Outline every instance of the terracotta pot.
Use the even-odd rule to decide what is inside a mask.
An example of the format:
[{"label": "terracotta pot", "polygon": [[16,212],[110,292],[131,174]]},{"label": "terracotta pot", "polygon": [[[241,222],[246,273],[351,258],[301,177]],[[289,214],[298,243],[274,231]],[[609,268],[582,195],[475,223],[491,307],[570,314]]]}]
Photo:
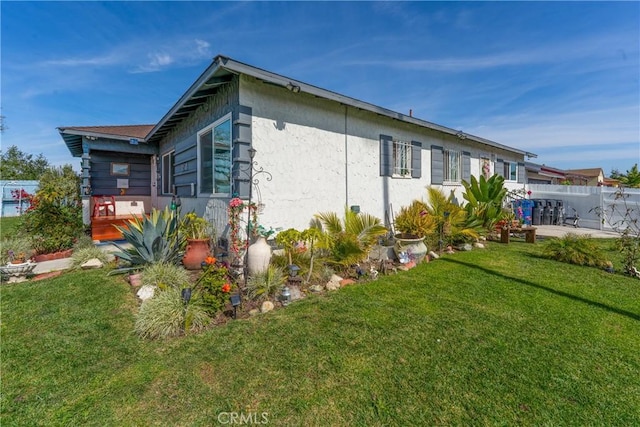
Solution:
[{"label": "terracotta pot", "polygon": [[187,239],[187,244],[185,254],[182,261],[185,268],[189,270],[197,270],[202,268],[202,262],[204,262],[205,258],[210,255],[209,239]]},{"label": "terracotta pot", "polygon": [[255,243],[249,246],[247,254],[248,259],[247,260],[248,271],[252,274],[267,271],[271,257],[271,248],[264,237],[258,237]]},{"label": "terracotta pot", "polygon": [[141,286],[142,282],[142,278],[141,273],[133,273],[135,274],[130,274],[128,278],[129,280],[130,285],[134,287],[138,287]]}]

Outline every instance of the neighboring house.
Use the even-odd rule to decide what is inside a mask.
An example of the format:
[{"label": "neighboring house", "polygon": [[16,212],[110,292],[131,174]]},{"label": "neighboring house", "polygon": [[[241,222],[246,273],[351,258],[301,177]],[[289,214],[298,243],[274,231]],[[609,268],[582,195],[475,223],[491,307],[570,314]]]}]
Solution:
[{"label": "neighboring house", "polygon": [[[251,199],[260,205],[260,223],[267,227],[305,229],[316,212],[334,211],[341,215],[346,206],[358,206],[361,211],[386,219],[416,198],[425,198],[427,185],[439,185],[447,194],[453,189],[461,202],[461,181],[472,176],[502,174],[511,188],[522,187],[526,181],[525,158],[533,154],[370,104],[245,64],[223,56],[217,56],[214,61],[155,126],[60,127],[59,131],[74,156],[84,156],[83,172],[87,206],[90,194],[114,194],[118,203],[143,202],[145,211],[169,204],[174,193],[181,197],[183,213],[192,210],[212,217],[222,233],[226,224],[226,205],[233,195],[247,200],[250,191],[249,168],[269,172],[255,175]],[[250,149],[256,150],[252,164]]]},{"label": "neighboring house", "polygon": [[566,170],[567,178],[571,184],[576,185],[596,186],[600,186],[604,185],[605,178],[603,170],[600,168],[590,168],[586,169],[574,169]]},{"label": "neighboring house", "polygon": [[35,194],[39,185],[39,181],[35,180],[0,180],[0,187],[2,190],[2,197],[0,201],[0,217],[10,217],[22,215],[30,206],[30,201],[29,197]]},{"label": "neighboring house", "polygon": [[550,167],[545,165],[541,165],[530,162],[526,162],[525,165],[527,180],[527,184],[562,184],[567,179],[565,171],[555,168]]}]

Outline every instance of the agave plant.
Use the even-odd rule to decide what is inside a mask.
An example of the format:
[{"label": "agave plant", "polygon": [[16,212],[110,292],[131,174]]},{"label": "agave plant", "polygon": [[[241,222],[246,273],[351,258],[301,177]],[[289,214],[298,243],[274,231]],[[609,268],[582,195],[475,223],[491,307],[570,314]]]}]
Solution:
[{"label": "agave plant", "polygon": [[504,178],[496,174],[487,179],[482,175],[479,181],[472,175],[470,183],[463,181],[462,183],[466,190],[463,195],[464,199],[468,202],[465,206],[468,219],[476,220],[487,230],[492,229],[495,225],[503,216],[502,203],[508,189],[504,188]]},{"label": "agave plant", "polygon": [[356,213],[347,208],[342,222],[338,217],[337,214],[332,212],[315,214],[315,217],[320,220],[326,233],[328,233],[328,245],[332,255],[334,262],[343,265],[349,265],[360,261],[365,258],[373,244],[377,241],[378,237],[387,234],[387,230],[382,224],[381,220],[374,216],[363,213]]},{"label": "agave plant", "polygon": [[183,238],[177,232],[178,222],[167,206],[164,210],[153,209],[150,215],[141,218],[135,217],[129,221],[128,227],[115,226],[122,232],[124,239],[133,247],[128,249],[114,242],[114,244],[120,251],[113,254],[132,265],[128,270],[139,268],[147,264],[162,263],[178,264],[183,256],[180,250]]}]

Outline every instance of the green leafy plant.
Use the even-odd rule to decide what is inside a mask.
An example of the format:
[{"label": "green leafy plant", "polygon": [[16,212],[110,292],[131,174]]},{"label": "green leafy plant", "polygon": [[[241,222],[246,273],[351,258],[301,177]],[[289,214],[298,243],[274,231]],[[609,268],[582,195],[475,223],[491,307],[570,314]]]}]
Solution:
[{"label": "green leafy plant", "polygon": [[185,215],[184,215],[180,222],[179,228],[179,232],[184,235],[188,239],[198,239],[202,240],[211,238],[213,235],[213,228],[207,220],[198,216],[195,212],[191,212]]},{"label": "green leafy plant", "polygon": [[367,255],[372,245],[375,244],[378,238],[387,234],[387,230],[382,224],[381,220],[369,214],[353,212],[346,207],[343,221],[338,218],[337,214],[332,212],[315,214],[315,217],[320,220],[324,230],[328,235],[326,240],[331,256],[331,261],[342,266],[346,266],[363,260]]},{"label": "green leafy plant", "polygon": [[178,289],[182,289],[189,286],[189,274],[183,267],[173,264],[162,262],[159,263],[147,264],[141,272],[142,285],[147,285],[156,286],[162,290],[168,289],[170,287]]},{"label": "green leafy plant", "polygon": [[192,300],[188,304],[183,301],[180,289],[170,287],[165,290],[160,290],[150,299],[143,301],[135,320],[135,332],[142,338],[152,339],[179,336],[188,332],[196,332],[207,326],[211,320],[204,307],[197,301]]},{"label": "green leafy plant", "polygon": [[210,315],[215,315],[223,309],[231,294],[237,288],[232,283],[228,270],[225,266],[218,264],[215,258],[210,257],[205,260],[205,264],[202,275],[199,278],[193,288],[196,293],[195,297]]},{"label": "green leafy plant", "polygon": [[607,260],[602,251],[594,239],[588,236],[582,236],[572,233],[568,233],[560,238],[553,238],[544,243],[542,251],[543,256],[563,262],[573,264],[586,266],[603,267],[607,265]]},{"label": "green leafy plant", "polygon": [[266,300],[274,297],[281,288],[286,279],[286,275],[282,269],[272,265],[270,265],[265,271],[253,274],[248,279],[246,289],[248,298],[252,300]]},{"label": "green leafy plant", "polygon": [[290,228],[280,232],[276,236],[276,243],[281,246],[282,246],[289,260],[289,264],[293,264],[293,255],[297,250],[298,245],[302,239],[302,233],[296,229]]},{"label": "green leafy plant", "polygon": [[504,177],[496,174],[487,179],[482,175],[479,180],[472,176],[470,182],[462,181],[465,191],[462,196],[467,202],[464,208],[467,213],[467,221],[476,222],[486,230],[492,230],[497,222],[502,219],[503,215],[502,203],[508,191],[504,186]]},{"label": "green leafy plant", "polygon": [[107,255],[104,251],[97,247],[93,246],[89,247],[84,247],[80,249],[74,250],[74,251],[71,257],[71,262],[72,268],[79,268],[83,264],[92,259],[98,259],[104,264],[108,263],[108,259]]},{"label": "green leafy plant", "polygon": [[178,264],[182,257],[181,247],[184,239],[177,232],[176,219],[167,206],[164,210],[153,209],[150,216],[141,218],[135,217],[129,221],[128,227],[116,226],[122,233],[124,238],[132,247],[128,249],[116,243],[113,244],[121,251],[113,254],[132,265],[128,268],[123,268],[118,271],[138,269],[144,265],[163,262],[167,263]]},{"label": "green leafy plant", "polygon": [[411,236],[418,238],[424,237],[435,232],[436,226],[434,218],[429,214],[427,205],[423,202],[419,200],[415,200],[408,206],[402,207],[396,217],[394,222],[396,231],[402,234],[406,237]]}]

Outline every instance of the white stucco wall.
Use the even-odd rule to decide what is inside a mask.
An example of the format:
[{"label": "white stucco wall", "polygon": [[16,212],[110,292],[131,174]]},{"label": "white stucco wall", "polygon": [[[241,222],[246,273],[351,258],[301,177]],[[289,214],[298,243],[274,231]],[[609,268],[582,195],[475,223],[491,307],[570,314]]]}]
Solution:
[{"label": "white stucco wall", "polygon": [[[395,120],[321,99],[302,93],[293,93],[242,75],[239,103],[252,108],[252,143],[257,152],[255,159],[259,166],[273,175],[269,182],[266,175],[257,175],[259,193],[253,197],[265,205],[259,222],[268,227],[306,229],[315,213],[331,211],[341,214],[346,206],[359,205],[361,212],[370,213],[384,220],[385,214],[390,208],[395,212],[415,199],[424,199],[431,177],[431,163],[430,148],[431,144],[471,152],[471,173],[477,176],[480,171],[480,156],[499,158],[509,161],[524,161],[514,153],[493,149],[487,146],[424,129]],[[421,179],[403,179],[380,176],[379,134],[391,135],[395,139],[420,141],[423,145],[421,160]],[[461,184],[449,185],[441,186],[447,195],[453,189],[459,201],[463,201]],[[508,187],[519,188],[524,184],[509,183]]]}]

